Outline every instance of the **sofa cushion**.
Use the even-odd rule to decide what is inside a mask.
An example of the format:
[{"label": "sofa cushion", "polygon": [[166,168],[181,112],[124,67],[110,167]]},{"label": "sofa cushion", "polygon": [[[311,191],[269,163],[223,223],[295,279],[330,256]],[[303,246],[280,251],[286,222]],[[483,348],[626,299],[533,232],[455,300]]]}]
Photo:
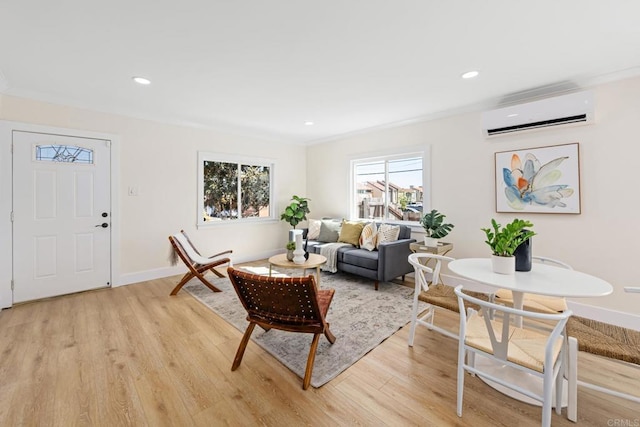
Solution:
[{"label": "sofa cushion", "polygon": [[338,242],[348,243],[355,246],[359,246],[359,241],[364,225],[363,223],[359,222],[345,221],[344,220],[342,224],[339,235]]},{"label": "sofa cushion", "polygon": [[333,220],[322,220],[321,223],[319,236],[318,236],[317,240],[321,242],[328,242],[330,243],[338,241],[341,223]]},{"label": "sofa cushion", "polygon": [[386,242],[390,242],[398,240],[398,237],[400,233],[400,226],[396,225],[385,224],[381,224],[378,229],[376,247],[378,247],[382,243]]},{"label": "sofa cushion", "polygon": [[[327,243],[327,242],[312,241],[307,241],[307,246],[306,250],[310,253],[321,254],[321,247]],[[344,246],[339,248],[338,247],[337,256],[337,261],[342,263],[344,254],[345,252],[357,249],[353,246]]]},{"label": "sofa cushion", "polygon": [[349,252],[355,250],[357,250],[357,248],[353,246],[343,246],[338,249],[337,254],[337,262],[339,263],[343,263],[344,261],[344,255]]},{"label": "sofa cushion", "polygon": [[359,241],[359,246],[364,249],[371,251],[376,248],[377,232],[377,227],[375,223],[372,222],[367,224],[363,228]]},{"label": "sofa cushion", "polygon": [[343,253],[342,260],[344,263],[360,267],[372,270],[377,270],[378,266],[378,252],[374,251],[369,251],[365,249],[354,249],[356,248],[350,250]]}]

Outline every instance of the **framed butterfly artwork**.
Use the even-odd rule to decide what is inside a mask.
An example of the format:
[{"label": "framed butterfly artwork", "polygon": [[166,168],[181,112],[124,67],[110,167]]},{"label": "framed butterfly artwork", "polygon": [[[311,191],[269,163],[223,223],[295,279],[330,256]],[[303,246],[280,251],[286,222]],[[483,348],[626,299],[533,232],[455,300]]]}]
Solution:
[{"label": "framed butterfly artwork", "polygon": [[579,143],[560,145],[499,152],[495,153],[495,178],[496,212],[519,213],[552,213],[581,214],[580,191],[580,176]]}]

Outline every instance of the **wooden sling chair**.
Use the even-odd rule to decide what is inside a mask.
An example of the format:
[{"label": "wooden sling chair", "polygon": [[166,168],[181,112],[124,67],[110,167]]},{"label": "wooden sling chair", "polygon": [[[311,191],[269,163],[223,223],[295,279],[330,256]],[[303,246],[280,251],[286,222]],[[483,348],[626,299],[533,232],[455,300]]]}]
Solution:
[{"label": "wooden sling chair", "polygon": [[181,232],[168,237],[173,249],[171,261],[173,265],[177,264],[178,257],[182,260],[189,270],[172,291],[170,295],[176,295],[185,284],[195,276],[206,286],[214,292],[222,291],[207,280],[203,275],[209,270],[221,278],[226,277],[214,268],[226,263],[232,265],[231,258],[221,256],[232,253],[232,250],[223,251],[207,258],[202,256],[191,242],[184,230],[181,230]]},{"label": "wooden sling chair", "polygon": [[333,344],[336,338],[331,332],[325,318],[334,295],[335,289],[329,289],[317,290],[314,275],[303,277],[271,277],[258,275],[245,272],[229,267],[227,271],[230,279],[242,304],[248,313],[247,319],[249,324],[239,345],[231,370],[235,371],[240,365],[248,342],[256,324],[267,331],[272,328],[291,332],[314,333],[307,361],[303,383],[304,391],[309,387],[320,335],[324,334],[328,341]]}]

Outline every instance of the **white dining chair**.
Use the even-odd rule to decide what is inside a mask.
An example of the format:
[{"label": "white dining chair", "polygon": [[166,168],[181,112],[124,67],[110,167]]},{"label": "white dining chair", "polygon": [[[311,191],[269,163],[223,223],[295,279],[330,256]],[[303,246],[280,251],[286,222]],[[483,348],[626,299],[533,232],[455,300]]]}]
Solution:
[{"label": "white dining chair", "polygon": [[[523,308],[534,311],[545,313],[559,313],[568,310],[566,299],[561,297],[553,297],[535,294],[525,294],[523,302]],[[576,364],[572,359],[571,352],[568,350],[565,355],[566,368],[564,375],[567,381],[567,408],[568,418],[572,421],[576,421],[577,406],[576,388],[577,380],[577,371]],[[532,255],[532,261],[538,263],[556,266],[562,268],[574,270],[569,264],[559,260],[547,257]],[[513,296],[511,291],[502,289],[496,292],[495,301],[499,303],[513,305]],[[569,347],[572,344],[568,343]]]},{"label": "white dining chair", "polygon": [[[417,324],[426,326],[429,330],[433,330],[451,338],[458,339],[458,334],[434,324],[436,310],[440,308],[456,312],[458,311],[458,304],[453,287],[446,285],[442,282],[440,273],[444,264],[455,259],[451,257],[423,252],[410,254],[407,261],[414,267],[415,277],[415,283],[408,345],[413,346]],[[469,290],[476,292],[476,296],[487,295],[482,298],[492,299],[493,290],[470,281],[465,281]],[[420,299],[428,304],[427,309],[418,317]]]},{"label": "white dining chair", "polygon": [[[504,386],[537,401],[542,403],[542,427],[550,426],[554,388],[556,413],[561,414],[563,377],[567,344],[565,326],[571,314],[569,310],[556,314],[549,314],[517,309],[482,300],[467,294],[461,285],[454,289],[459,303],[460,321],[457,382],[457,415],[462,418],[465,371]],[[474,362],[476,354],[502,365],[507,369],[515,369],[542,379],[543,383],[542,394],[538,394],[509,381],[509,376],[499,377],[477,367]],[[545,322],[550,328],[544,330],[516,327],[512,324],[517,316],[532,322]],[[490,319],[493,312],[499,320]],[[479,307],[479,311],[474,310],[470,305]]]}]

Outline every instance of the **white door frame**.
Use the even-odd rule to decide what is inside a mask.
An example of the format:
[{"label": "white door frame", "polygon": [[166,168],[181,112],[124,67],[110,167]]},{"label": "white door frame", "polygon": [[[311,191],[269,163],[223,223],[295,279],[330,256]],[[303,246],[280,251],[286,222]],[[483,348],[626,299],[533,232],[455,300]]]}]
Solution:
[{"label": "white door frame", "polygon": [[120,286],[120,230],[119,177],[120,139],[117,135],[72,129],[38,125],[33,124],[0,120],[0,309],[11,307],[13,298],[12,286],[13,270],[12,250],[13,242],[11,214],[12,216],[12,158],[11,147],[13,130],[56,134],[110,140],[111,144],[111,232],[112,236],[111,247],[111,287]]}]

